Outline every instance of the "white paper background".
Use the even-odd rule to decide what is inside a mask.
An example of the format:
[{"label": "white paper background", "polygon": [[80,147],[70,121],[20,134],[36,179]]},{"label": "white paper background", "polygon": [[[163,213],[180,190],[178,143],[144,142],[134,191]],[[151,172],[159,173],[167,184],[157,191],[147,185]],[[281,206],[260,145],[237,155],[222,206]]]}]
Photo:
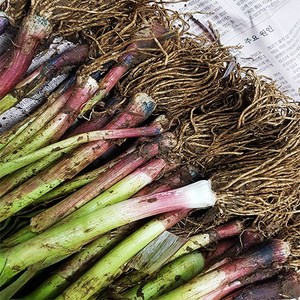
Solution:
[{"label": "white paper background", "polygon": [[[184,3],[180,3],[172,4],[171,7],[181,12],[192,12],[193,16],[202,23],[207,26],[209,21],[219,32],[221,37],[221,42],[225,45],[238,45],[243,48],[236,55],[243,66],[248,66],[257,68],[257,72],[268,76],[275,80],[282,90],[283,90],[295,100],[300,101],[299,91],[300,81],[300,0],[190,0]],[[194,22],[190,21],[193,33],[197,33],[201,30]],[[199,10],[203,13],[194,13]]]}]

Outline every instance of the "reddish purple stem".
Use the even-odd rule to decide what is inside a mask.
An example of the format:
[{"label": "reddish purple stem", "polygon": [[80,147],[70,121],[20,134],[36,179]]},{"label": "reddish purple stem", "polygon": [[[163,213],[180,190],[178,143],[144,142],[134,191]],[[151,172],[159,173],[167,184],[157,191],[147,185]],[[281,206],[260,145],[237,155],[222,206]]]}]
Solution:
[{"label": "reddish purple stem", "polygon": [[235,244],[218,257],[216,261],[211,261],[210,265],[206,265],[210,268],[207,270],[213,270],[229,262],[233,258],[248,250],[255,245],[259,244],[263,239],[262,235],[260,234],[256,231],[251,229],[246,229],[248,230],[243,231],[235,241]]},{"label": "reddish purple stem", "polygon": [[[280,240],[275,240],[275,239],[262,244],[258,247],[245,255],[225,264],[221,266],[217,269],[210,272],[210,273],[223,274],[223,283],[213,290],[201,297],[201,300],[218,300],[227,295],[231,292],[241,287],[243,278],[250,275],[255,272],[261,272],[260,268],[261,269],[269,267],[273,264],[277,264],[281,265],[285,263],[290,253],[288,244]],[[260,276],[255,276],[254,278],[258,279]]]},{"label": "reddish purple stem", "polygon": [[[300,296],[300,280],[296,272],[288,271],[283,273],[277,278],[267,282],[259,283],[254,284],[243,288],[230,295],[222,300],[250,300],[265,299],[269,300],[288,299],[298,299]],[[249,280],[243,280],[248,284],[252,283],[258,280],[253,281]]]},{"label": "reddish purple stem", "polygon": [[218,243],[214,251],[208,255],[208,256],[205,261],[205,264],[206,268],[210,267],[214,261],[218,260],[220,256],[224,253],[230,248],[234,245],[235,241],[234,239],[225,239],[227,240],[223,240]]},{"label": "reddish purple stem", "polygon": [[14,48],[12,57],[9,63],[5,66],[6,68],[1,72],[0,77],[0,99],[4,97],[8,93],[9,93],[25,74],[35,54],[36,49],[40,42],[42,40],[47,37],[50,31],[50,27],[46,20],[36,16],[29,16],[25,18],[21,28],[14,42],[15,47]]}]

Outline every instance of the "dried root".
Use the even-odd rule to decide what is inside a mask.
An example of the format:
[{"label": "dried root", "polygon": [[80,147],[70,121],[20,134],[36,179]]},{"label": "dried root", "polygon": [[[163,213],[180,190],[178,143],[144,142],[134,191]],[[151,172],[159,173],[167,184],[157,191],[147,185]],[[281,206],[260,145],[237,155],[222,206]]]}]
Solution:
[{"label": "dried root", "polygon": [[[234,132],[227,132],[225,136],[221,134],[218,143],[223,145],[230,153],[211,177],[214,188],[220,195],[219,208],[223,214],[239,216],[256,216],[255,225],[271,235],[279,231],[281,226],[285,226],[298,208],[300,203],[299,193],[300,181],[300,143],[299,139],[300,117],[300,106],[293,103],[285,102],[273,85],[263,82],[261,86],[256,86],[253,103],[246,108],[241,115]],[[219,150],[212,145],[213,149],[225,157],[226,153]],[[236,154],[232,155],[236,150]]]},{"label": "dried root", "polygon": [[127,16],[136,6],[143,6],[149,1],[145,0],[122,0],[118,1],[104,0],[99,1],[97,0],[86,0],[82,1],[78,0],[48,0],[44,1],[40,0],[32,1],[32,6],[31,13],[38,14],[44,17],[54,25],[54,34],[65,35],[70,35],[74,33],[77,33],[85,29],[102,26],[110,26],[112,27]]},{"label": "dried root", "polygon": [[[119,86],[121,95],[128,97],[136,92],[143,91],[149,93],[158,103],[157,113],[166,113],[172,121],[172,125],[179,138],[179,142],[173,152],[182,159],[183,164],[191,164],[200,167],[202,177],[211,179],[214,189],[218,196],[218,206],[204,214],[196,212],[184,222],[184,226],[177,226],[178,232],[188,231],[194,233],[201,227],[206,229],[236,217],[246,219],[268,237],[279,234],[283,227],[287,229],[291,241],[299,243],[299,228],[295,225],[291,226],[300,206],[299,194],[300,186],[300,106],[290,102],[270,80],[256,75],[254,71],[241,68],[237,65],[228,75],[228,70],[234,61],[227,48],[222,47],[218,42],[211,42],[204,38],[191,39],[178,33],[175,39],[163,45],[162,51],[142,62],[129,72]],[[294,255],[299,257],[299,246],[294,246]]]},{"label": "dried root", "polygon": [[19,21],[26,15],[30,1],[28,0],[6,0],[0,6],[0,11],[4,11],[7,15],[9,18],[12,25],[17,26]]},{"label": "dried root", "polygon": [[[90,41],[91,47],[90,57],[92,57],[91,63],[85,66],[80,71],[81,75],[88,75],[98,70],[107,63],[117,61],[120,56],[130,51],[126,47],[135,43],[137,46],[138,55],[134,65],[138,64],[142,61],[146,61],[152,57],[157,56],[162,52],[156,43],[162,42],[174,34],[173,30],[168,30],[169,26],[165,10],[155,5],[138,5],[112,28],[108,27],[99,28],[97,32],[93,29],[83,32],[84,37]],[[159,41],[150,33],[154,31],[156,32],[161,31],[159,35],[162,37]]]},{"label": "dried root", "polygon": [[[258,229],[268,238],[277,234],[285,236],[293,245],[293,265],[299,265],[299,224],[300,188],[300,106],[295,103],[288,102],[273,84],[255,76],[255,82],[252,94],[253,98],[252,102],[241,111],[239,117],[233,116],[232,121],[232,126],[224,130],[214,132],[214,137],[201,135],[188,137],[183,146],[191,151],[196,144],[186,145],[191,141],[198,141],[198,145],[202,140],[203,136],[207,141],[206,148],[202,147],[202,151],[194,153],[194,162],[198,162],[204,167],[206,176],[211,179],[213,188],[218,197],[218,206],[200,217],[190,221],[205,227],[222,223],[232,218],[239,217],[252,220],[252,226]],[[207,120],[206,124],[211,130],[216,122]],[[201,128],[198,122],[189,127]],[[221,128],[216,125],[217,129]]]},{"label": "dried root", "polygon": [[231,81],[236,78],[230,76],[222,79],[228,65],[233,59],[228,50],[217,43],[208,43],[206,38],[193,39],[186,37],[184,39],[178,31],[177,37],[168,43],[164,44],[162,51],[148,60],[141,63],[131,70],[120,86],[121,91],[123,95],[128,96],[140,91],[144,91],[151,95],[157,102],[159,106],[157,112],[161,112],[166,113],[174,119],[178,120],[188,116],[193,109],[197,108],[203,111],[208,112],[211,108],[220,105],[220,100],[228,95],[229,89],[232,93]]}]

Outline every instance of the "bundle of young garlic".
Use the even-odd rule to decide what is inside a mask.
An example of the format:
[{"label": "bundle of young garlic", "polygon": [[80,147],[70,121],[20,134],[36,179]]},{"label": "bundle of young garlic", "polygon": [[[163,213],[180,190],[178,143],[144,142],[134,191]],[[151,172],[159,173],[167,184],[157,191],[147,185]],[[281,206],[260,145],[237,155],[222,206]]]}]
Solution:
[{"label": "bundle of young garlic", "polygon": [[[0,164],[1,190],[0,207],[2,244],[1,259],[1,296],[5,298],[62,299],[221,299],[242,286],[272,278],[281,285],[280,267],[291,265],[297,266],[299,254],[299,225],[297,212],[299,205],[299,106],[287,100],[272,83],[237,65],[227,49],[216,40],[212,42],[204,37],[185,37],[185,22],[180,31],[174,27],[178,15],[170,16],[160,5],[143,1],[97,2],[58,1],[56,6],[35,1],[29,9],[28,17],[23,20],[27,32],[36,16],[45,19],[45,36],[34,38],[29,52],[23,53],[21,44],[28,42],[25,34],[16,35],[19,47],[12,49],[11,62],[4,65],[0,81],[2,102],[9,103],[3,114],[12,109],[8,91],[17,102],[34,93],[59,72],[66,74],[60,84],[47,93],[31,114],[1,134]],[[45,37],[53,27],[54,34],[70,35],[71,40],[79,39],[90,45],[88,57],[87,46],[77,46],[58,55],[26,74],[40,39]],[[262,242],[263,237],[246,234],[240,222],[215,227],[233,218],[245,219],[247,227],[252,226],[271,240]],[[237,237],[218,243],[216,251],[206,256],[198,248],[233,236]],[[297,297],[297,275],[291,273],[289,296]],[[151,261],[158,248],[161,257]],[[245,239],[239,248],[235,246],[245,235]],[[273,299],[284,292],[279,288]],[[127,139],[139,136],[137,142]],[[148,266],[141,265],[141,256]],[[214,209],[202,211],[213,204]]]}]

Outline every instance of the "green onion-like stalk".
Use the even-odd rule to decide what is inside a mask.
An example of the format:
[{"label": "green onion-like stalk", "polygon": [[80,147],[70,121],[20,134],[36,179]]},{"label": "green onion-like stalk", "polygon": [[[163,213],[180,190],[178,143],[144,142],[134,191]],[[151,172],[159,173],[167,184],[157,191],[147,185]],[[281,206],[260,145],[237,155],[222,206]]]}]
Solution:
[{"label": "green onion-like stalk", "polygon": [[134,146],[128,149],[116,158],[110,161],[104,165],[97,168],[81,175],[76,176],[72,179],[65,182],[56,188],[47,193],[35,201],[35,204],[41,203],[55,199],[60,198],[72,193],[89,183],[95,179],[101,174],[105,172],[112,167],[124,157],[128,154],[134,151],[137,148]]},{"label": "green onion-like stalk", "polygon": [[13,296],[21,289],[25,286],[28,281],[38,274],[40,270],[49,266],[66,258],[67,257],[58,257],[57,259],[53,259],[53,260],[49,259],[42,262],[39,262],[30,266],[16,279],[9,285],[4,289],[0,291],[0,299],[14,299]]},{"label": "green onion-like stalk", "polygon": [[153,136],[158,135],[162,132],[162,128],[157,125],[155,126],[150,126],[137,128],[115,129],[102,130],[83,133],[55,143],[47,146],[29,154],[4,163],[0,163],[0,178],[12,173],[17,170],[51,154],[56,151],[60,151],[66,148],[71,148],[83,144],[95,141],[103,140],[118,139],[135,137],[148,136]]},{"label": "green onion-like stalk", "polygon": [[78,126],[72,129],[63,136],[68,137],[81,133],[102,129],[113,117],[117,112],[118,110],[118,105],[116,105],[121,103],[121,97],[117,96],[112,96],[106,101],[105,102],[105,107],[104,105],[105,111],[98,113],[92,113],[89,119],[85,121]]},{"label": "green onion-like stalk", "polygon": [[8,142],[4,139],[5,140],[0,142],[3,146],[0,152],[0,157],[2,161],[9,161],[12,157],[17,157],[20,155],[16,155],[22,146],[34,135],[36,135],[40,128],[41,128],[51,120],[53,116],[59,112],[66,103],[72,94],[74,88],[71,86],[58,97],[55,101],[51,101],[50,104],[46,103],[46,107],[42,106],[37,112],[33,119],[26,119],[27,126],[12,139],[11,138]]},{"label": "green onion-like stalk", "polygon": [[121,274],[124,264],[157,236],[175,224],[187,215],[188,210],[184,210],[177,213],[166,214],[147,223],[119,244],[93,266],[67,289],[56,299],[88,299],[93,295],[100,292],[110,284],[115,278]]},{"label": "green onion-like stalk", "polygon": [[106,96],[109,92],[118,82],[128,68],[134,62],[135,56],[139,54],[137,50],[137,46],[149,46],[148,40],[150,40],[150,45],[155,44],[153,41],[153,37],[158,37],[163,36],[165,40],[167,31],[164,27],[158,24],[154,24],[141,40],[132,44],[128,47],[134,50],[133,53],[127,53],[122,56],[121,63],[111,69],[108,73],[99,83],[90,76],[87,81],[86,76],[79,76],[73,92],[71,96],[58,113],[43,127],[38,131],[36,135],[31,135],[31,139],[26,142],[21,149],[16,152],[10,154],[9,159],[33,152],[33,151],[42,147],[50,142],[57,141],[73,123],[79,114],[84,112],[87,108],[92,108],[90,105],[91,101],[89,101],[98,89],[100,89],[101,99]]},{"label": "green onion-like stalk", "polygon": [[147,300],[152,299],[169,291],[174,289],[188,281],[196,275],[200,273],[204,266],[204,259],[203,255],[199,252],[196,251],[191,253],[184,255],[169,263],[162,267],[160,271],[153,277],[140,284],[122,293],[123,299],[130,300]]},{"label": "green onion-like stalk", "polygon": [[29,281],[32,277],[36,275],[36,274],[39,269],[35,265],[31,265],[33,266],[28,267],[28,269],[20,275],[21,276],[14,281],[8,286],[4,289],[0,291],[0,298],[3,299],[13,299],[13,296]]},{"label": "green onion-like stalk", "polygon": [[[181,240],[180,243],[178,237],[170,233],[161,240],[167,244],[168,248],[164,249],[160,239],[161,235],[151,243],[144,248],[139,254],[130,261],[129,268],[136,269],[131,272],[120,277],[114,284],[113,289],[120,292],[126,289],[131,286],[133,286],[142,280],[146,276],[151,274],[161,267],[160,261],[158,264],[159,265],[156,269],[157,263],[157,256],[159,256],[161,261],[165,262],[169,256],[165,260],[164,258],[170,251],[170,247],[172,247],[172,252],[182,245]],[[145,187],[133,196],[137,197],[168,191],[175,188],[181,187],[194,181],[195,181],[196,174],[188,168],[183,167],[183,168],[177,171],[171,175],[161,179]],[[143,260],[147,260],[147,264],[140,266],[141,259],[141,255],[145,257]],[[153,251],[153,246],[151,244],[157,240],[159,238],[158,246]],[[148,258],[155,250],[155,258]],[[138,260],[139,266],[134,262]],[[155,269],[153,272],[153,266]],[[155,260],[155,263],[152,261]]]},{"label": "green onion-like stalk", "polygon": [[[38,149],[59,139],[62,135],[73,123],[78,115],[78,112],[82,106],[82,104],[94,94],[98,87],[98,84],[96,80],[90,77],[85,84],[81,84],[77,83],[72,89],[71,95],[68,90],[52,104],[60,103],[59,104],[60,109],[55,114],[51,111],[47,117],[49,121],[46,125],[44,120],[40,120],[40,116],[35,122],[39,122],[44,123],[44,126],[37,129],[38,130],[35,135],[30,134],[30,139],[28,139],[23,143],[21,148],[7,156],[4,161],[7,161],[31,153]],[[68,95],[60,101],[64,94]],[[67,100],[62,107],[61,104],[65,101],[63,100]],[[34,122],[32,126],[35,126]],[[52,116],[52,118],[48,117]],[[10,142],[13,143],[14,141]]]},{"label": "green onion-like stalk", "polygon": [[[256,271],[260,268],[264,268],[269,266],[274,263],[283,264],[287,259],[290,253],[290,251],[288,243],[278,240],[271,240],[244,256],[228,263],[213,271],[196,277],[187,283],[168,293],[157,298],[160,300],[174,300],[191,299],[189,300],[205,299],[205,295],[206,295],[218,289],[227,284],[252,273]],[[208,297],[206,300],[213,299]]]},{"label": "green onion-like stalk", "polygon": [[60,158],[65,154],[71,151],[75,146],[73,147],[65,148],[61,150],[53,152],[42,159],[32,163],[29,165],[11,174],[4,177],[0,182],[1,189],[0,192],[0,197],[1,197],[12,190],[16,187],[23,183],[27,180],[36,175],[41,171],[48,167]]},{"label": "green onion-like stalk", "polygon": [[76,135],[80,133],[81,133],[98,130],[102,129],[112,118],[110,114],[111,113],[106,112],[90,120],[86,120],[85,122],[81,124],[77,127],[73,129],[68,133],[64,136],[68,137]]},{"label": "green onion-like stalk", "polygon": [[162,192],[168,191],[175,188],[178,188],[193,182],[196,181],[196,180],[198,176],[197,172],[196,172],[188,167],[182,167],[171,174],[160,179],[147,186],[134,195],[136,197]]},{"label": "green onion-like stalk", "polygon": [[[121,278],[117,281],[115,285],[115,289],[120,292],[129,286],[136,284],[142,280],[145,276],[153,274],[169,261],[170,262],[186,254],[182,254],[182,250],[186,249],[186,245],[190,242],[188,242],[178,250],[174,246],[170,252],[169,245],[164,249],[161,245],[159,251],[161,254],[157,260],[150,265],[148,264],[140,269],[135,270]],[[243,226],[240,222],[233,222],[224,226],[216,227],[214,235],[212,231],[206,233],[211,235],[212,238],[209,243],[239,234],[242,230]],[[207,234],[198,235],[197,236],[197,241],[201,242],[200,241],[199,237],[206,235]],[[206,267],[212,257],[209,256],[205,266]],[[192,247],[184,253],[191,253],[193,248]],[[195,248],[198,249],[203,247],[201,243]],[[229,246],[226,242],[226,248],[233,244],[230,241]],[[223,246],[222,249],[215,249],[221,251],[219,250],[226,251]],[[219,253],[214,253],[216,256],[220,255],[220,251]],[[196,240],[193,239],[194,243]],[[175,252],[175,254],[171,254]]]},{"label": "green onion-like stalk", "polygon": [[213,242],[226,238],[230,237],[235,236],[241,233],[244,227],[242,222],[238,221],[233,221],[233,222],[220,226],[206,232],[192,236],[189,239],[171,258],[170,256],[169,262],[184,254],[189,253],[193,251],[201,248]]},{"label": "green onion-like stalk", "polygon": [[136,223],[131,223],[115,230],[107,233],[101,236],[84,247],[80,252],[76,253],[54,271],[54,273],[32,292],[23,299],[33,299],[38,300],[49,299],[53,299],[59,295],[65,289],[86,270],[102,256],[105,254],[120,242],[136,227]]},{"label": "green onion-like stalk", "polygon": [[117,96],[111,96],[105,103],[105,108],[106,110],[99,113],[92,114],[90,119],[86,120],[77,127],[73,128],[63,136],[67,137],[78,135],[76,134],[102,129],[112,118],[117,112],[117,108],[113,106],[117,105],[116,104],[121,102],[121,98]]},{"label": "green onion-like stalk", "polygon": [[[68,197],[58,204],[45,211],[45,214],[37,215],[37,218],[32,218],[32,223],[36,223],[45,228],[56,222],[59,215],[67,214],[68,210],[72,211],[73,206],[79,205],[78,200],[83,206],[84,201],[88,201],[96,195],[103,193],[102,198],[112,202],[121,201],[131,196],[143,185],[149,183],[146,177],[139,178],[139,175],[133,174],[121,182],[116,183],[139,166],[144,163],[158,152],[158,145],[164,150],[164,142],[167,138],[171,143],[171,136],[169,140],[166,134],[166,138],[160,138],[151,144],[143,145],[142,149],[138,151],[132,152],[136,146],[131,147],[114,160],[99,168],[88,173],[77,177],[72,181],[49,192],[47,197],[38,199],[35,204],[44,202],[49,199],[61,196],[61,190],[65,193],[69,191],[85,185],[85,187]],[[31,230],[30,226],[27,226],[1,242],[4,247],[11,247],[32,237],[38,234]],[[137,171],[141,176],[141,169]],[[109,189],[113,184],[117,184],[110,189]],[[159,171],[158,167],[154,172]],[[51,213],[55,215],[50,217]],[[53,191],[52,196],[49,194]],[[167,143],[167,147],[171,146]],[[59,213],[54,214],[59,211]]]},{"label": "green onion-like stalk", "polygon": [[[2,158],[8,156],[13,152],[18,150],[26,141],[32,134],[34,135],[41,127],[51,119],[51,112],[56,111],[56,106],[64,105],[65,102],[72,93],[72,89],[69,89],[75,82],[76,77],[77,76],[73,75],[62,83],[48,98],[45,104],[39,108],[33,113],[25,119],[19,122],[9,129],[0,135],[0,157]],[[64,93],[68,90],[69,88],[68,93]],[[58,100],[56,104],[53,103]],[[60,101],[62,102],[60,105]]]},{"label": "green onion-like stalk", "polygon": [[26,226],[22,228],[14,234],[10,236],[2,241],[1,246],[3,248],[7,248],[12,247],[23,242],[24,242],[37,235],[35,232],[32,232],[29,225]]},{"label": "green onion-like stalk", "polygon": [[18,99],[12,95],[10,94],[9,94],[5,96],[5,100],[4,97],[1,102],[0,100],[0,115],[1,115],[12,107],[16,104],[18,103]]},{"label": "green onion-like stalk", "polygon": [[[18,135],[28,126],[29,126],[30,123],[27,119],[25,120],[19,124],[18,125],[19,128],[18,129],[14,128],[17,126],[15,126],[4,133],[0,135],[0,150],[1,150],[13,139]],[[31,116],[32,120],[32,122],[35,118],[35,116]]]},{"label": "green onion-like stalk", "polygon": [[[51,207],[35,217],[32,218],[30,224],[32,231],[39,232],[43,231],[60,220],[63,222],[68,222],[73,219],[93,211],[95,209],[101,208],[124,200],[129,198],[146,185],[152,182],[164,168],[165,164],[164,160],[160,159],[153,159],[143,166],[137,169],[135,168],[142,163],[143,157],[130,162],[128,169],[132,168],[135,171],[123,178],[123,172],[117,173],[118,169],[114,168],[116,173],[110,177],[111,173],[105,174],[99,178],[99,182],[97,179],[54,206]],[[127,170],[123,167],[124,172]],[[113,182],[109,182],[111,178]],[[152,156],[154,153],[152,149]]]},{"label": "green onion-like stalk", "polygon": [[[59,162],[30,179],[0,199],[0,220],[4,220],[32,203],[41,196],[45,194],[66,180],[72,178],[97,158],[108,150],[113,145],[112,142],[100,140],[101,141],[91,142],[81,146],[70,154],[62,158]],[[108,124],[104,129],[115,129],[135,126],[146,119],[153,112],[155,105],[152,99],[145,94],[141,93],[135,96],[125,109]]]},{"label": "green onion-like stalk", "polygon": [[[111,185],[112,183],[112,177],[104,175],[108,171],[110,170],[110,172],[115,169],[112,167],[118,163],[125,165],[122,162],[126,161],[125,157],[134,151],[137,147],[132,146],[115,159],[110,161],[106,164],[94,170],[76,177],[71,180],[52,190],[50,192],[39,198],[34,203],[35,205],[51,200],[61,197],[66,194],[70,194],[76,190],[88,184],[97,178],[98,178],[100,181],[101,177],[107,178]],[[1,244],[4,247],[10,247],[14,246],[31,238],[37,235],[37,233],[32,231],[30,226],[28,225],[9,237],[3,240]],[[123,166],[127,169],[131,166]],[[124,176],[126,176],[125,171],[123,168]],[[114,176],[118,175],[116,173]]]},{"label": "green onion-like stalk", "polygon": [[25,242],[8,249],[1,252],[0,261],[0,266],[2,270],[0,277],[0,287],[4,284],[11,278],[29,266],[50,257],[62,256],[79,251],[81,247],[97,237],[111,230],[129,223],[158,214],[174,211],[197,208],[206,208],[215,204],[215,196],[211,189],[210,182],[203,180],[189,185],[185,187],[166,192],[145,196],[135,198],[99,209],[68,222],[53,227]]},{"label": "green onion-like stalk", "polygon": [[[72,145],[71,147],[56,151],[34,163],[32,163],[26,167],[4,178],[0,182],[1,187],[0,194],[0,198],[15,187],[21,184],[44,169],[49,166],[65,154],[68,153],[76,147],[76,145]],[[39,202],[43,202],[46,200],[50,200],[54,198],[62,197],[64,195],[74,191],[89,182],[97,176],[92,174],[97,174],[98,170],[94,170],[81,176],[78,179],[67,182],[66,184],[55,189],[46,194],[44,201],[42,196],[39,198]],[[71,133],[68,137],[75,135],[75,134],[87,132],[89,131],[102,129],[103,126],[107,124],[109,120],[108,117],[109,114],[106,114],[104,118],[101,116],[94,120],[96,121],[91,123],[96,126],[89,126],[89,122],[83,123],[82,126],[77,127],[75,131],[73,129]],[[103,172],[99,169],[105,170],[102,166],[100,169],[98,167],[99,172]],[[115,160],[108,163],[113,164]],[[123,155],[126,155],[125,151]]]}]

